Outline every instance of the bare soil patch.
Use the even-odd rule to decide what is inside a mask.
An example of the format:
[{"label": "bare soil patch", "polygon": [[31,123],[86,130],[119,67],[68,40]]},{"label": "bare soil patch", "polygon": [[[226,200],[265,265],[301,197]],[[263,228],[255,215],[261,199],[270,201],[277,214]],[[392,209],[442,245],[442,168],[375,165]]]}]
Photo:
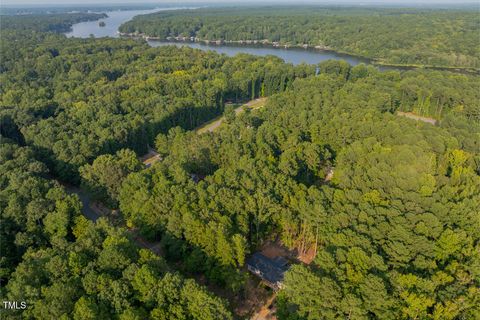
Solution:
[{"label": "bare soil patch", "polygon": [[265,256],[272,259],[279,257],[283,257],[287,259],[296,259],[297,255],[297,250],[292,250],[281,244],[279,240],[275,240],[277,241],[267,241],[263,244],[261,249],[261,253]]},{"label": "bare soil patch", "polygon": [[154,164],[154,163],[162,160],[161,155],[157,153],[154,149],[150,148],[148,153],[141,157],[140,158],[140,159],[147,168]]},{"label": "bare soil patch", "polygon": [[402,116],[418,121],[420,121],[434,125],[437,123],[437,120],[433,118],[420,116],[415,114],[412,112],[402,112],[398,111],[397,114],[398,116]]},{"label": "bare soil patch", "polygon": [[[268,98],[265,97],[252,100],[240,106],[235,109],[235,114],[238,115],[247,109],[255,110],[260,108],[264,106]],[[204,124],[196,129],[198,135],[207,132],[213,132],[222,124],[224,120],[224,116],[220,116]]]}]

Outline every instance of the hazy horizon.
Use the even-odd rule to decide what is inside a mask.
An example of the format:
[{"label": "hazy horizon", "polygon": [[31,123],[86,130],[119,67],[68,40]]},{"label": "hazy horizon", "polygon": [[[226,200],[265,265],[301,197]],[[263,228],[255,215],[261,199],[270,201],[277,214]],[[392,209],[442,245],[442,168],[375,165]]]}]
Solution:
[{"label": "hazy horizon", "polygon": [[[14,6],[17,5],[21,6],[30,5],[58,5],[67,6],[71,5],[75,6],[92,5],[140,5],[147,4],[149,5],[156,4],[160,5],[165,4],[176,4],[180,5],[186,3],[190,4],[195,3],[208,4],[206,3],[223,4],[251,4],[291,4],[291,1],[285,0],[271,0],[255,1],[249,0],[245,1],[231,0],[221,0],[213,1],[209,0],[191,1],[171,1],[146,0],[139,2],[128,0],[104,0],[100,2],[97,0],[85,0],[83,1],[75,0],[3,0],[2,5]],[[450,4],[456,4],[460,5],[465,4],[480,4],[479,0],[464,0],[460,1],[450,0],[428,0],[416,1],[412,0],[408,1],[392,0],[386,0],[380,1],[376,0],[339,0],[335,1],[329,0],[310,1],[309,0],[296,2],[295,4],[340,4],[344,5],[348,4],[357,5],[367,5],[371,4],[380,5],[433,5],[437,4],[441,5]]]}]

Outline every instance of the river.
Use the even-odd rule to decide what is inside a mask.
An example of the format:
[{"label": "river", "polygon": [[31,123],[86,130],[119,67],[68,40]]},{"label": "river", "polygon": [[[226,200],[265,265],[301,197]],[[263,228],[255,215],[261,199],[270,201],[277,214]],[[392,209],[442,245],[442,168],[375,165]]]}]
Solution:
[{"label": "river", "polygon": [[[170,42],[154,40],[146,41],[153,47],[172,45],[181,47],[186,46],[206,51],[211,50],[229,56],[233,56],[239,53],[246,53],[260,56],[273,55],[281,58],[286,62],[296,65],[301,63],[314,64],[330,59],[347,61],[351,65],[357,65],[361,63],[368,64],[372,64],[372,61],[368,59],[332,51],[327,51],[310,48],[306,49],[300,48],[277,48],[270,46],[266,46],[258,45],[254,46],[248,45],[221,45],[207,44],[195,42]],[[87,38],[92,36],[97,37],[119,37],[118,29],[120,25],[132,19],[134,16],[168,10],[189,9],[195,9],[195,7],[165,7],[156,9],[142,10],[137,10],[111,11],[105,12],[109,17],[95,21],[91,21],[74,24],[71,32],[66,33],[67,37]],[[429,69],[443,70],[465,74],[480,74],[478,70],[470,70],[436,67],[425,67]],[[403,66],[375,65],[380,71],[393,70],[407,70],[416,69],[415,67]],[[106,25],[102,27],[98,24],[103,21]]]},{"label": "river", "polygon": [[[135,16],[139,15],[152,13],[164,10],[175,10],[181,8],[175,7],[168,7],[164,8],[160,8],[145,10],[122,10],[103,12],[108,15],[108,17],[100,20],[83,22],[72,25],[72,31],[65,34],[68,37],[88,38],[92,35],[95,37],[119,37],[118,29],[121,24],[130,20]],[[103,21],[105,23],[105,27],[100,27],[99,23]],[[103,13],[102,11],[97,13]]]},{"label": "river", "polygon": [[[369,60],[353,56],[327,51],[323,51],[311,49],[293,48],[286,49],[263,46],[229,45],[208,45],[199,43],[185,42],[168,42],[149,40],[148,43],[154,47],[170,45],[181,46],[186,46],[206,51],[211,50],[230,56],[233,56],[239,53],[245,53],[262,56],[271,55],[277,56],[287,62],[295,64],[305,63],[310,64],[315,64],[330,59],[345,60],[352,65],[356,65],[360,63],[369,63]],[[109,17],[96,21],[81,22],[73,25],[71,32],[66,33],[66,37],[72,37],[87,38],[93,35],[95,37],[119,37],[118,29],[121,24],[130,20],[137,15],[146,14],[164,10],[174,10],[179,8],[168,7],[170,8],[160,8],[148,10],[139,10],[115,11],[105,12]],[[99,24],[101,21],[105,22],[105,26],[100,28]]]},{"label": "river", "polygon": [[151,46],[156,47],[169,45],[182,46],[186,46],[206,51],[207,50],[212,50],[229,56],[233,56],[239,53],[245,53],[262,56],[271,55],[277,56],[285,61],[296,65],[301,63],[314,64],[331,59],[348,61],[347,62],[352,65],[356,65],[360,63],[368,64],[370,60],[329,51],[324,51],[313,49],[291,48],[286,49],[260,45],[256,46],[242,45],[208,45],[203,43],[193,42],[167,42],[155,40],[149,40],[148,42]]}]

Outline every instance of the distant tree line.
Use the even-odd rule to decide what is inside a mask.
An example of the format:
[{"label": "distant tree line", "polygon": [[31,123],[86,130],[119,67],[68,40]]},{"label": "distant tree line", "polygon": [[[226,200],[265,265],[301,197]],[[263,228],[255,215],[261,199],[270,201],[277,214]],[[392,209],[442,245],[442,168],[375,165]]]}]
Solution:
[{"label": "distant tree line", "polygon": [[406,65],[419,65],[479,68],[480,63],[478,34],[480,30],[476,13],[472,10],[450,10],[365,8],[297,7],[272,7],[205,9],[166,11],[138,16],[122,25],[119,30],[126,33],[139,33],[164,39],[177,36],[192,37],[207,40],[241,41],[252,40],[275,42],[285,45],[301,46],[308,45],[312,47],[329,48],[335,50],[378,60],[383,63]]},{"label": "distant tree line", "polygon": [[64,33],[70,31],[73,24],[81,22],[98,20],[107,17],[107,15],[103,13],[88,13],[71,13],[67,14],[63,13],[47,14],[36,14],[14,15],[10,16],[6,15],[2,15],[0,19],[0,28],[2,31],[2,37],[4,32],[7,30],[14,30],[18,31],[23,30],[34,30],[42,32],[49,32]]}]

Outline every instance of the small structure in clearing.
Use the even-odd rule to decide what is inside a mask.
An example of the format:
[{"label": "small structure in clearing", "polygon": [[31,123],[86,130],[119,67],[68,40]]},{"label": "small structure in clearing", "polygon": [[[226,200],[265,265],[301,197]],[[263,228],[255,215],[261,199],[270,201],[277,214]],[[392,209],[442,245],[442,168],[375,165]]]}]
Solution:
[{"label": "small structure in clearing", "polygon": [[262,279],[265,283],[267,285],[276,291],[283,287],[283,281],[285,272],[289,269],[288,261],[282,257],[277,257],[273,259],[269,258],[258,252],[255,253],[247,259],[246,263],[248,270]]}]

